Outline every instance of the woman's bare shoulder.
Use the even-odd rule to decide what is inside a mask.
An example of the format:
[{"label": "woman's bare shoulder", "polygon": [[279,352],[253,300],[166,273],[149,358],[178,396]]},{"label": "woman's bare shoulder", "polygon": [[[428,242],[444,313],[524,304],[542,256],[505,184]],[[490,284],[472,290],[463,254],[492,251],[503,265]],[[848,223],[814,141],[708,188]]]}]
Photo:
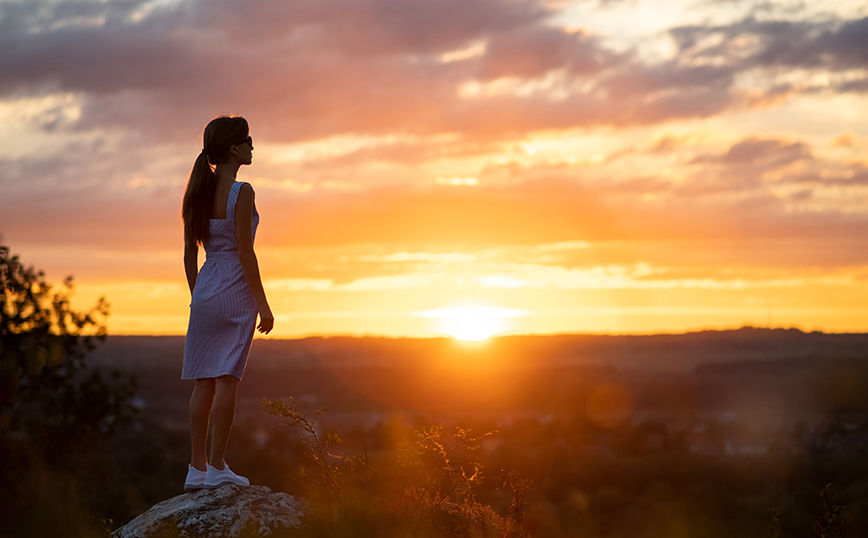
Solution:
[{"label": "woman's bare shoulder", "polygon": [[255,193],[253,187],[249,183],[243,182],[239,188],[238,200],[249,201],[253,201],[255,197]]}]

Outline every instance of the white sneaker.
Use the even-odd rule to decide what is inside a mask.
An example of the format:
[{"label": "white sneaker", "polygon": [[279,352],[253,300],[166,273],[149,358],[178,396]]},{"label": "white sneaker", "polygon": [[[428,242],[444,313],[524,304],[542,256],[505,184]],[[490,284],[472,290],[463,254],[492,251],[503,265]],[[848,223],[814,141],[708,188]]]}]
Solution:
[{"label": "white sneaker", "polygon": [[204,485],[207,472],[197,469],[189,464],[187,476],[185,481],[184,490],[187,492],[193,492],[202,489]]},{"label": "white sneaker", "polygon": [[215,489],[227,485],[233,485],[245,487],[250,485],[247,478],[237,475],[231,471],[227,464],[224,463],[224,470],[219,470],[208,464],[203,487],[206,489]]}]

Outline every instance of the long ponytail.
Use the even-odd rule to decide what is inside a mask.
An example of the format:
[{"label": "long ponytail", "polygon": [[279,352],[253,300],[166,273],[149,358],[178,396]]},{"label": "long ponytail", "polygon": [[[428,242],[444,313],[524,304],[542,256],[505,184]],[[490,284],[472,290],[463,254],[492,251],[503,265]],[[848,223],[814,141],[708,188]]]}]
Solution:
[{"label": "long ponytail", "polygon": [[226,156],[230,147],[241,142],[249,134],[248,122],[242,116],[221,116],[211,120],[204,130],[203,137],[203,148],[192,167],[183,198],[182,215],[185,231],[185,240],[192,244],[204,244],[210,239],[210,220],[212,216],[217,179],[214,169]]}]

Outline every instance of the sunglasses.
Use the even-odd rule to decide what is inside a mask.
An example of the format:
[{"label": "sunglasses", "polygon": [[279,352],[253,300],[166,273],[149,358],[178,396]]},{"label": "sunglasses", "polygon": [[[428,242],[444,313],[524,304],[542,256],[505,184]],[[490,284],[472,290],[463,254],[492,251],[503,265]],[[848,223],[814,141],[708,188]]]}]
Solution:
[{"label": "sunglasses", "polygon": [[245,139],[233,145],[240,145],[245,143],[249,143],[251,150],[253,149],[253,141],[252,136],[247,136]]}]

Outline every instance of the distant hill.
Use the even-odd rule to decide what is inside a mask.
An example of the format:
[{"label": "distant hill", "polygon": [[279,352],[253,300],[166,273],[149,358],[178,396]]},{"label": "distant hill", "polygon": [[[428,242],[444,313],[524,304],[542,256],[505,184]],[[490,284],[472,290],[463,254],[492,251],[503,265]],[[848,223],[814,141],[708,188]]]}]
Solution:
[{"label": "distant hill", "polygon": [[[826,357],[868,357],[868,333],[830,334],[816,332],[806,333],[797,329],[769,329],[746,327],[736,330],[704,331],[681,334],[643,335],[526,335],[497,337],[478,344],[467,344],[448,338],[414,339],[375,337],[314,337],[287,340],[256,339],[251,352],[250,365],[258,370],[282,368],[290,364],[296,367],[315,367],[320,364],[345,367],[366,365],[393,366],[422,363],[447,358],[472,362],[487,362],[512,367],[532,367],[573,365],[594,365],[612,367],[620,370],[686,372],[708,363],[778,360]],[[101,365],[121,367],[125,370],[138,371],[176,367],[180,373],[184,343],[183,336],[110,336],[105,343],[93,353],[94,360]]]},{"label": "distant hill", "polygon": [[[709,410],[767,407],[803,412],[868,407],[868,334],[838,334],[806,333],[798,330],[745,328],[728,331],[707,331],[675,335],[619,336],[583,335],[505,336],[472,346],[449,338],[413,339],[362,337],[314,337],[294,340],[256,339],[239,392],[239,412],[262,416],[262,400],[291,397],[309,407],[367,413],[397,410],[507,412],[570,412],[583,408],[590,393],[602,385],[615,384],[628,388],[638,409]],[[137,375],[140,399],[151,414],[185,424],[191,382],[181,380],[184,337],[112,336],[92,354],[95,365]]]}]

